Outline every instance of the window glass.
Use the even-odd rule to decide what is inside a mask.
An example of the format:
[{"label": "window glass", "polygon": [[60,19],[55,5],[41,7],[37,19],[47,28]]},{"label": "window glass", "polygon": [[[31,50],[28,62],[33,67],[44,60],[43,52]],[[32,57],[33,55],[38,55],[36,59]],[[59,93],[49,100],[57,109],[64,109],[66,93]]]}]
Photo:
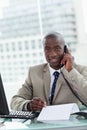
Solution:
[{"label": "window glass", "polygon": [[[3,79],[4,83],[15,84],[13,83],[21,82],[26,78],[28,71],[29,67],[37,64],[41,64],[45,62],[46,62],[45,58],[44,56],[42,39],[45,34],[51,31],[56,31],[60,32],[63,36],[67,45],[72,53],[74,55],[77,62],[82,64],[87,65],[87,60],[84,60],[87,51],[87,16],[86,18],[87,12],[87,1],[85,0],[0,0],[0,69]],[[84,50],[84,52],[81,51]]]}]

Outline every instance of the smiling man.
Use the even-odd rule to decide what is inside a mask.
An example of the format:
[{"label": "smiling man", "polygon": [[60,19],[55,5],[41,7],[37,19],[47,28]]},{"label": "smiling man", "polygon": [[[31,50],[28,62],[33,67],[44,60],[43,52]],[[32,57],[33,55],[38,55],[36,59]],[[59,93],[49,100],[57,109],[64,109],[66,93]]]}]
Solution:
[{"label": "smiling man", "polygon": [[[53,32],[48,34],[44,37],[43,42],[44,51],[47,62],[43,64],[32,67],[29,68],[28,76],[27,77],[24,83],[20,89],[19,89],[18,93],[14,96],[13,97],[11,101],[11,108],[15,110],[35,111],[40,111],[44,106],[49,105],[53,105],[69,103],[76,103],[81,106],[81,102],[79,100],[73,93],[65,80],[66,79],[78,97],[86,104],[87,104],[87,67],[75,64],[73,56],[71,54],[65,44],[65,42],[61,34],[57,32]],[[54,76],[54,72],[56,71],[55,78]],[[52,87],[55,86],[54,88]],[[51,103],[50,101],[51,98]]]}]

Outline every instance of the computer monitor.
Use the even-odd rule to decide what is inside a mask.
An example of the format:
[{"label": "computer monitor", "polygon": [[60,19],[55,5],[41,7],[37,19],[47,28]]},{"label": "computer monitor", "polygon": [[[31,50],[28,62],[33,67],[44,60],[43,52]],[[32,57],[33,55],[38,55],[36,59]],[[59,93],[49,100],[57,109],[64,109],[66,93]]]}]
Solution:
[{"label": "computer monitor", "polygon": [[6,97],[4,89],[2,80],[1,75],[0,73],[0,115],[8,115],[9,114],[9,110]]},{"label": "computer monitor", "polygon": [[6,98],[4,89],[2,80],[1,75],[0,73],[0,118],[13,118],[26,119],[33,119],[39,115],[39,113],[37,112],[21,111],[9,111],[9,108],[7,103],[7,99]]}]

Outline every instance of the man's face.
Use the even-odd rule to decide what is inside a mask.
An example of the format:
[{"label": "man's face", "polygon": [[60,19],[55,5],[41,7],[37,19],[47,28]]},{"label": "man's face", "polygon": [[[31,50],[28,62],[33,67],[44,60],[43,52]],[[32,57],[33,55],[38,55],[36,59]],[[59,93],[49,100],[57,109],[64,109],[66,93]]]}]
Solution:
[{"label": "man's face", "polygon": [[55,69],[59,69],[60,67],[61,60],[63,56],[64,52],[64,43],[61,41],[55,38],[47,38],[45,41],[44,45],[44,49],[45,55],[47,61],[50,65],[51,67]]}]

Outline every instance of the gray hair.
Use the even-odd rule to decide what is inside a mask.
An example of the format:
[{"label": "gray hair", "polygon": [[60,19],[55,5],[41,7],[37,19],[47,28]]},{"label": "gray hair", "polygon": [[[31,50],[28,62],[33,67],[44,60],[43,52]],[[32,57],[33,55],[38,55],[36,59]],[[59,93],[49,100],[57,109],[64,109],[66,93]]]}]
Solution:
[{"label": "gray hair", "polygon": [[65,44],[65,41],[63,37],[60,33],[56,32],[51,32],[47,34],[46,34],[43,39],[43,44],[44,44],[46,39],[48,38],[52,38],[59,39],[57,40]]}]

